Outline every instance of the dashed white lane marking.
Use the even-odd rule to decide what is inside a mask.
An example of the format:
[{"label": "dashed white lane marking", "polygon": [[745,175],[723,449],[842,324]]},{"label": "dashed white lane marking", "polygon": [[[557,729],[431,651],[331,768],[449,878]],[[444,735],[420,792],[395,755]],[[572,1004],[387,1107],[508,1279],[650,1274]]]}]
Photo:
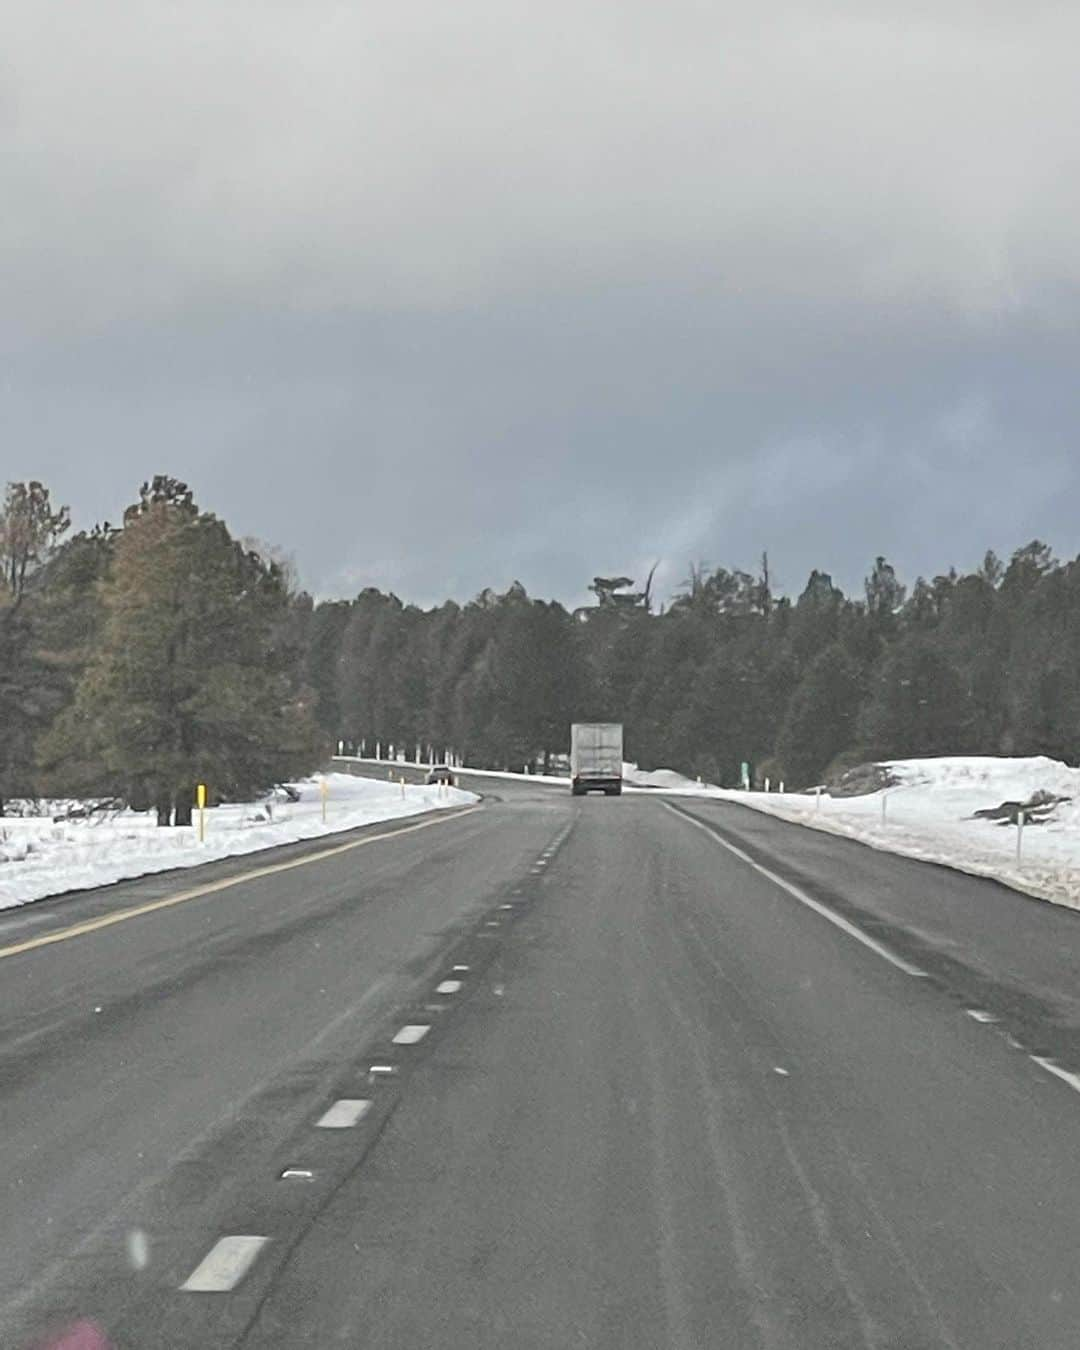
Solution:
[{"label": "dashed white lane marking", "polygon": [[430,1026],[423,1024],[409,1024],[402,1027],[392,1039],[395,1044],[411,1045],[420,1042],[428,1033]]},{"label": "dashed white lane marking", "polygon": [[229,1235],[219,1240],[180,1287],[182,1291],[195,1292],[223,1292],[233,1289],[246,1274],[269,1239],[265,1236]]},{"label": "dashed white lane marking", "polygon": [[389,1076],[396,1073],[396,1066],[388,1064],[376,1063],[369,1066],[369,1076]]},{"label": "dashed white lane marking", "polygon": [[994,1024],[999,1021],[998,1017],[991,1013],[980,1009],[966,1009],[967,1015],[976,1021],[982,1024]]},{"label": "dashed white lane marking", "polygon": [[148,1266],[150,1257],[148,1236],[144,1230],[136,1228],[129,1231],[126,1240],[126,1245],[128,1260],[134,1270],[144,1270]]},{"label": "dashed white lane marking", "polygon": [[1080,1093],[1080,1075],[1067,1071],[1050,1059],[1032,1055],[1030,1057],[1034,1063],[1067,1084],[1075,1091]]},{"label": "dashed white lane marking", "polygon": [[504,903],[499,906],[500,910],[508,911],[513,909],[513,905],[508,903]]},{"label": "dashed white lane marking", "polygon": [[371,1101],[367,1099],[340,1099],[332,1105],[316,1123],[319,1128],[338,1129],[352,1128],[366,1115],[371,1105]]},{"label": "dashed white lane marking", "polygon": [[440,994],[450,995],[459,992],[462,986],[462,982],[457,980],[443,980],[437,987],[436,992]]},{"label": "dashed white lane marking", "polygon": [[789,1071],[782,1067],[778,1066],[774,1066],[774,1071],[777,1075],[784,1076],[790,1076]]},{"label": "dashed white lane marking", "polygon": [[470,969],[469,965],[463,964],[453,965],[453,972],[468,972]]},{"label": "dashed white lane marking", "polygon": [[[58,1276],[63,1276],[72,1261],[92,1251],[123,1217],[135,1200],[141,1201],[149,1195],[157,1180],[151,1172],[113,1206],[107,1208],[105,1214],[80,1236],[72,1238],[73,1244],[62,1256],[43,1264],[34,1276],[24,1281],[18,1293],[8,1298],[3,1312],[9,1316],[18,1308],[24,1308],[39,1299]],[[347,1007],[297,1050],[297,1057],[306,1059],[331,1035],[381,995],[390,983],[390,976],[382,976],[373,983],[360,998]],[[250,1106],[265,1089],[266,1080],[261,1078],[232,1107],[238,1112]],[[192,1153],[212,1142],[214,1126],[210,1126],[188,1142],[188,1148]],[[52,1029],[47,1026],[31,1035],[36,1036]],[[8,1041],[5,1048],[10,1050],[14,1042]],[[29,1038],[20,1038],[18,1044]]]},{"label": "dashed white lane marking", "polygon": [[902,972],[915,978],[927,978],[927,973],[898,956],[850,922],[756,861],[741,849],[732,844],[711,827],[664,802],[665,808],[705,832],[724,848],[802,904],[812,910]]},{"label": "dashed white lane marking", "polygon": [[310,1169],[292,1167],[288,1167],[281,1172],[280,1179],[285,1180],[314,1180],[314,1171]]}]

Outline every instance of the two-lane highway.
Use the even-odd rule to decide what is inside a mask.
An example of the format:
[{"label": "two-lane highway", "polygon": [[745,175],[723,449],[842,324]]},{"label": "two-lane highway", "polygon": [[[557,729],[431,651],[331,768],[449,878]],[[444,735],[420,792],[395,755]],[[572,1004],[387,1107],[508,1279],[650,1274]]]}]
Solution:
[{"label": "two-lane highway", "polygon": [[705,801],[640,795],[573,800],[565,790],[495,784],[483,810],[0,960],[5,1151],[1,1342],[16,1345],[48,1319],[94,1318],[117,1347],[322,1346],[888,1348],[1073,1348],[1080,1323],[1079,1093],[1038,1059],[1068,1074],[1080,932],[1076,918],[979,882]]}]

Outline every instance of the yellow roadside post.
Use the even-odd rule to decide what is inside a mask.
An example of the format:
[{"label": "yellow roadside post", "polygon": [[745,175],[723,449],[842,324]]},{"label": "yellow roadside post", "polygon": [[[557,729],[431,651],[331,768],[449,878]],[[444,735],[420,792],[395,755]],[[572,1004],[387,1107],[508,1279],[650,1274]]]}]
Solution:
[{"label": "yellow roadside post", "polygon": [[329,793],[329,788],[326,779],[322,778],[320,781],[320,788],[322,819],[324,825],[327,821],[327,801]]},{"label": "yellow roadside post", "polygon": [[199,814],[199,828],[198,836],[200,844],[205,842],[205,811],[207,790],[205,784],[199,783],[196,789],[196,797]]}]

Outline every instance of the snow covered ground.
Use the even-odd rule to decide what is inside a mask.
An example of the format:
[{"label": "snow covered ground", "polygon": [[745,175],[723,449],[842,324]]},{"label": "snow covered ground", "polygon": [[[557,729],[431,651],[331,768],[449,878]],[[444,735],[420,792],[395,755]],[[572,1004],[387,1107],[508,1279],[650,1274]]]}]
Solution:
[{"label": "snow covered ground", "polygon": [[[1080,771],[1048,758],[953,757],[882,762],[898,784],[861,797],[833,798],[822,792],[819,803],[814,796],[711,789],[710,793],[801,824],[854,838],[880,849],[990,877],[1028,894],[1073,908],[1080,908]],[[1056,806],[1043,823],[1024,826],[1021,857],[1017,862],[1017,826],[972,817],[975,811],[998,806],[1005,801],[1028,801],[1038,790],[1073,799]]]},{"label": "snow covered ground", "polygon": [[624,787],[656,790],[693,795],[718,795],[722,790],[711,785],[692,780],[670,769],[659,769],[648,771],[640,770],[636,764],[624,762],[623,767]]},{"label": "snow covered ground", "polygon": [[76,889],[85,889],[172,868],[188,867],[214,860],[434,810],[465,806],[479,800],[475,795],[458,789],[406,785],[404,792],[399,784],[332,772],[325,777],[328,788],[327,821],[323,823],[319,779],[293,784],[301,797],[296,803],[283,799],[254,804],[226,805],[206,811],[206,842],[199,844],[194,827],[158,828],[152,813],[125,812],[110,816],[54,823],[49,817],[0,817],[0,910]]}]

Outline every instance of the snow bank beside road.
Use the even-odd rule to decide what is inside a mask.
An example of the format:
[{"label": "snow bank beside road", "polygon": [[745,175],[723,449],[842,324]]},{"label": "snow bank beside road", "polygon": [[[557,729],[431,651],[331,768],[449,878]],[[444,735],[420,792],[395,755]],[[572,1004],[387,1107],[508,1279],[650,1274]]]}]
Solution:
[{"label": "snow bank beside road", "polygon": [[158,828],[153,813],[123,812],[106,818],[69,820],[57,824],[43,817],[0,817],[0,910],[71,890],[91,888],[160,871],[191,866],[293,842],[335,834],[369,824],[476,803],[476,795],[457,789],[407,785],[403,793],[400,784],[332,772],[328,776],[327,822],[323,825],[319,779],[294,784],[301,800],[225,805],[206,811],[206,843],[199,845],[194,827]]},{"label": "snow bank beside road", "polygon": [[711,785],[690,779],[675,771],[663,768],[649,771],[640,770],[636,764],[624,761],[623,768],[624,787],[646,789],[697,795],[715,795],[723,791]]},{"label": "snow bank beside road", "polygon": [[[833,798],[823,792],[819,803],[813,795],[748,792],[714,789],[709,793],[794,822],[852,838],[883,850],[995,879],[1023,892],[1067,907],[1080,908],[1080,771],[1048,758],[951,757],[881,762],[897,785],[859,797]],[[1017,831],[1014,825],[972,818],[974,812],[1011,801],[1026,802],[1039,790],[1074,800],[1056,805],[1044,823],[1024,826],[1021,862],[1016,859]]]}]

